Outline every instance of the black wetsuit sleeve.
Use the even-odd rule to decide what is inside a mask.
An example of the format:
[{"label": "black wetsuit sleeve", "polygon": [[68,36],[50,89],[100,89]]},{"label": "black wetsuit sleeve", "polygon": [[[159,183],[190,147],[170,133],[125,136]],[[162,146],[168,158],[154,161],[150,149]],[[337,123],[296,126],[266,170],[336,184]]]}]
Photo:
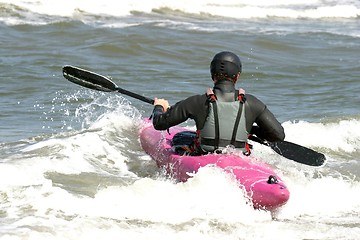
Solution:
[{"label": "black wetsuit sleeve", "polygon": [[263,112],[258,116],[255,122],[256,122],[259,128],[256,132],[256,135],[261,138],[272,142],[284,140],[285,136],[284,129],[274,116],[268,109],[269,108],[265,108]]},{"label": "black wetsuit sleeve", "polygon": [[207,115],[208,107],[206,103],[207,99],[205,95],[195,95],[177,103],[169,108],[165,113],[162,107],[158,105],[154,107],[152,117],[153,121],[153,125],[156,130],[165,130],[171,127],[179,124],[185,121],[189,118],[195,120],[197,127],[204,122]]},{"label": "black wetsuit sleeve", "polygon": [[252,127],[251,132],[260,138],[271,142],[284,140],[285,136],[284,130],[282,126],[275,117],[271,111],[267,108],[265,104],[255,97],[251,95],[247,96],[247,100],[250,106],[250,111],[251,113],[249,117],[249,123],[253,121],[257,124],[257,127]]}]

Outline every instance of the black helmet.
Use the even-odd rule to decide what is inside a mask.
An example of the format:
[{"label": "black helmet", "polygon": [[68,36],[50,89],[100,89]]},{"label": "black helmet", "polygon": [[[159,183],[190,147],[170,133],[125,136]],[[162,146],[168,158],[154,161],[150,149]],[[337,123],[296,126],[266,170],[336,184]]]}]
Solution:
[{"label": "black helmet", "polygon": [[210,65],[210,70],[212,78],[215,76],[220,76],[227,77],[233,79],[235,79],[237,74],[242,72],[242,65],[240,60],[238,56],[232,52],[224,51],[223,52],[217,53],[214,57]]}]

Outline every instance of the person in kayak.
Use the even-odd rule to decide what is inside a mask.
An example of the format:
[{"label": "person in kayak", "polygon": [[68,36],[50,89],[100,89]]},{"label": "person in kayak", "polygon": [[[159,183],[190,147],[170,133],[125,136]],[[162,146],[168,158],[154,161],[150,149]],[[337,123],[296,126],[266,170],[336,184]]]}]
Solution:
[{"label": "person in kayak", "polygon": [[239,57],[235,54],[227,51],[223,51],[216,54],[211,62],[210,67],[211,76],[214,83],[213,89],[209,88],[205,94],[191,96],[181,101],[170,107],[167,100],[160,98],[154,98],[154,107],[152,115],[152,121],[153,125],[156,130],[166,130],[185,121],[190,118],[194,120],[196,124],[196,137],[191,150],[202,154],[209,152],[219,152],[228,146],[232,146],[238,149],[243,149],[246,154],[250,154],[250,146],[248,142],[249,135],[253,134],[262,139],[272,142],[284,140],[285,136],[284,129],[264,103],[251,94],[246,94],[243,89],[236,89],[235,86],[242,71],[242,64]]}]

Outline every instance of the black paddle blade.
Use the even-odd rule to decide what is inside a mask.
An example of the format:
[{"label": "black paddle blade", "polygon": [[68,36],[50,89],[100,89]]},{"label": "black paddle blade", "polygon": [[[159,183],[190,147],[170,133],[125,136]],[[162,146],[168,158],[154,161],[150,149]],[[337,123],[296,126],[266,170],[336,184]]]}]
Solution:
[{"label": "black paddle blade", "polygon": [[63,66],[63,76],[68,80],[76,84],[92,89],[107,92],[117,91],[118,92],[132,97],[150,104],[154,104],[154,100],[143,96],[133,92],[131,92],[119,87],[113,82],[108,78],[99,74],[75,67],[71,66]]},{"label": "black paddle blade", "polygon": [[285,141],[281,141],[277,142],[268,142],[268,145],[276,152],[280,155],[284,157],[295,161],[301,163],[312,166],[322,166],[324,163],[326,159],[324,154],[320,153],[308,148],[301,146],[297,144]]},{"label": "black paddle blade", "polygon": [[117,85],[109,79],[105,77],[95,73],[86,70],[71,66],[64,66],[63,69],[63,76],[68,80],[76,84],[92,89],[107,92],[117,91],[118,89]]}]

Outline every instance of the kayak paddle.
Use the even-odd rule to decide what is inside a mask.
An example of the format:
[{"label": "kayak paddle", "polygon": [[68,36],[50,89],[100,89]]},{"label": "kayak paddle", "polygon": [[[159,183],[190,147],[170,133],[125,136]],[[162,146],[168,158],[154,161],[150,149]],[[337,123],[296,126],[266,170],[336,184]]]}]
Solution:
[{"label": "kayak paddle", "polygon": [[313,166],[322,166],[326,159],[324,154],[317,152],[313,150],[297,144],[290,142],[286,141],[268,142],[267,141],[257,137],[258,136],[250,135],[249,140],[268,146],[277,153],[282,156],[291,160],[308,165]]},{"label": "kayak paddle", "polygon": [[[63,67],[63,76],[68,80],[76,84],[92,89],[107,92],[113,92],[115,91],[129,96],[150,104],[154,104],[154,100],[135,93],[131,92],[119,87],[112,81],[108,78],[99,74],[86,70],[72,66],[67,65]],[[319,166],[323,165],[326,159],[324,154],[317,152],[313,150],[297,144],[285,141],[272,142],[268,142],[253,135],[248,139],[262,144],[268,146],[274,150],[275,152],[284,157],[297,162],[300,163],[312,166]]]},{"label": "kayak paddle", "polygon": [[126,90],[119,87],[112,81],[108,78],[99,74],[92,72],[79,68],[71,66],[63,66],[63,76],[70,81],[76,84],[92,89],[107,92],[117,91],[118,92],[132,97],[147,103],[153,104],[154,100],[132,92]]}]

